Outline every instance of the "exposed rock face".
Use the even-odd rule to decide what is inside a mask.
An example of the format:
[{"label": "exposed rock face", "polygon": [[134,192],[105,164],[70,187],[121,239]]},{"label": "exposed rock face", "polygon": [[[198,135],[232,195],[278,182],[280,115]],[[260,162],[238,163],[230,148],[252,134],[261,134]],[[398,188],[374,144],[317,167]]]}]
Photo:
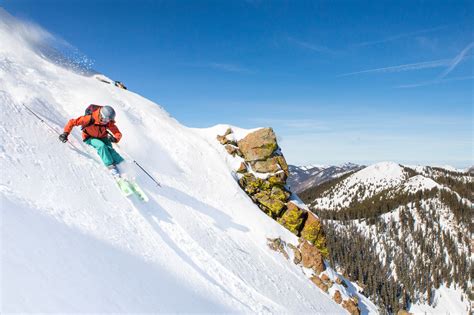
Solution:
[{"label": "exposed rock face", "polygon": [[248,134],[244,139],[238,141],[238,146],[242,153],[246,161],[261,161],[265,160],[273,154],[273,153],[278,147],[275,134],[272,128],[264,128]]},{"label": "exposed rock face", "polygon": [[360,311],[357,305],[352,299],[347,299],[349,300],[345,300],[342,302],[342,306],[352,315],[360,315]]},{"label": "exposed rock face", "polygon": [[324,263],[323,258],[319,250],[313,245],[306,241],[305,241],[300,244],[300,249],[302,256],[302,263],[304,267],[313,269],[317,275],[322,272],[326,270]]},{"label": "exposed rock face", "polygon": [[307,212],[308,215],[303,228],[301,232],[301,237],[313,243],[321,252],[327,258],[328,252],[326,244],[326,239],[320,221],[312,212]]},{"label": "exposed rock face", "polygon": [[266,211],[264,211],[268,214],[273,218],[278,218],[280,215],[284,207],[285,207],[285,203],[272,195],[271,192],[266,191],[263,191],[256,193],[254,197],[255,197],[258,203],[264,206]]},{"label": "exposed rock face", "polygon": [[336,303],[341,304],[342,300],[342,298],[341,294],[337,289],[334,294],[333,299]]},{"label": "exposed rock face", "polygon": [[266,159],[267,160],[262,160],[254,161],[250,162],[251,165],[253,170],[257,172],[264,173],[275,173],[281,170],[288,176],[288,167],[286,161],[284,157],[280,155],[276,155],[278,156],[273,156]]},{"label": "exposed rock face", "polygon": [[281,218],[278,219],[278,222],[284,226],[293,233],[297,235],[298,235],[299,232],[303,223],[304,216],[305,212],[297,207],[293,202],[288,202],[287,205],[287,209]]}]

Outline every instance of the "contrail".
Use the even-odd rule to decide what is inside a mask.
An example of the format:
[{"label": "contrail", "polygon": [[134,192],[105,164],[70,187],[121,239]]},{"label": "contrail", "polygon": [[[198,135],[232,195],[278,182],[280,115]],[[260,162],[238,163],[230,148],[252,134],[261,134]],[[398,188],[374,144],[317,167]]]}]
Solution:
[{"label": "contrail", "polygon": [[399,72],[416,70],[429,68],[433,68],[449,66],[453,60],[450,59],[439,59],[441,60],[430,61],[400,65],[380,68],[365,70],[354,72],[339,75],[336,77],[341,77],[353,75],[358,74],[368,73],[391,72]]},{"label": "contrail", "polygon": [[474,42],[471,42],[468,46],[463,49],[451,62],[449,66],[438,78],[438,79],[442,79],[443,78],[447,75],[463,60],[465,56],[474,46]]}]

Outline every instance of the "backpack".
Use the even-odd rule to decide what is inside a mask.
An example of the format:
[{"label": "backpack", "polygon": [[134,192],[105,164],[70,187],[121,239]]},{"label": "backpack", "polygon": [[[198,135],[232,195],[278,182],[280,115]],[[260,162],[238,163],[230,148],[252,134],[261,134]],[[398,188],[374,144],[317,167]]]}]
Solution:
[{"label": "backpack", "polygon": [[91,104],[86,108],[85,113],[85,115],[90,115],[97,110],[103,107],[103,106],[92,104]]},{"label": "backpack", "polygon": [[83,130],[88,127],[94,124],[95,122],[94,117],[93,119],[92,113],[96,111],[101,109],[103,106],[92,104],[90,104],[85,110],[85,115],[83,116],[91,115],[91,117],[90,121],[87,125],[82,127],[81,130]]}]

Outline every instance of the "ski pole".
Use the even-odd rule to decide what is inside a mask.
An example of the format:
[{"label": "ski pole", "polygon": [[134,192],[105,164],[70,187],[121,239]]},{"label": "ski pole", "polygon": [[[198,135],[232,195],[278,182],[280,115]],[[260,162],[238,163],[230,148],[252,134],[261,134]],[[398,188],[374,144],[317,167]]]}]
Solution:
[{"label": "ski pole", "polygon": [[[49,124],[37,114],[27,106],[23,103],[21,104],[32,114],[43,123],[50,129],[57,134],[60,135],[60,133]],[[74,149],[79,150],[79,149],[68,140],[67,141]]]},{"label": "ski pole", "polygon": [[114,143],[126,157],[134,162],[148,177],[160,187],[161,187],[160,183],[155,179],[132,157],[124,151],[121,148],[117,143]]}]

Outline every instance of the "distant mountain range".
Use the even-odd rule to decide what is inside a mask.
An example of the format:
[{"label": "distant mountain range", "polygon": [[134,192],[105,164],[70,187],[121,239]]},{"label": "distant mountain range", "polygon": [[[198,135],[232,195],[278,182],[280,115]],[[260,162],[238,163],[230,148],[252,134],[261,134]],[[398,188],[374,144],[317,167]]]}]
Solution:
[{"label": "distant mountain range", "polygon": [[435,312],[465,314],[472,310],[469,301],[473,301],[472,280],[474,275],[472,239],[473,231],[474,175],[468,171],[456,171],[449,167],[405,166],[389,161],[364,167],[352,164],[333,167],[290,168],[293,184],[298,187],[300,197],[322,220],[327,237],[331,263],[363,288],[364,293],[390,314],[402,309],[412,312]]},{"label": "distant mountain range", "polygon": [[303,166],[298,166],[290,165],[289,168],[290,174],[288,182],[293,191],[298,193],[319,185],[327,181],[341,176],[348,173],[362,169],[365,166],[352,163],[346,163],[338,166],[315,165]]}]

